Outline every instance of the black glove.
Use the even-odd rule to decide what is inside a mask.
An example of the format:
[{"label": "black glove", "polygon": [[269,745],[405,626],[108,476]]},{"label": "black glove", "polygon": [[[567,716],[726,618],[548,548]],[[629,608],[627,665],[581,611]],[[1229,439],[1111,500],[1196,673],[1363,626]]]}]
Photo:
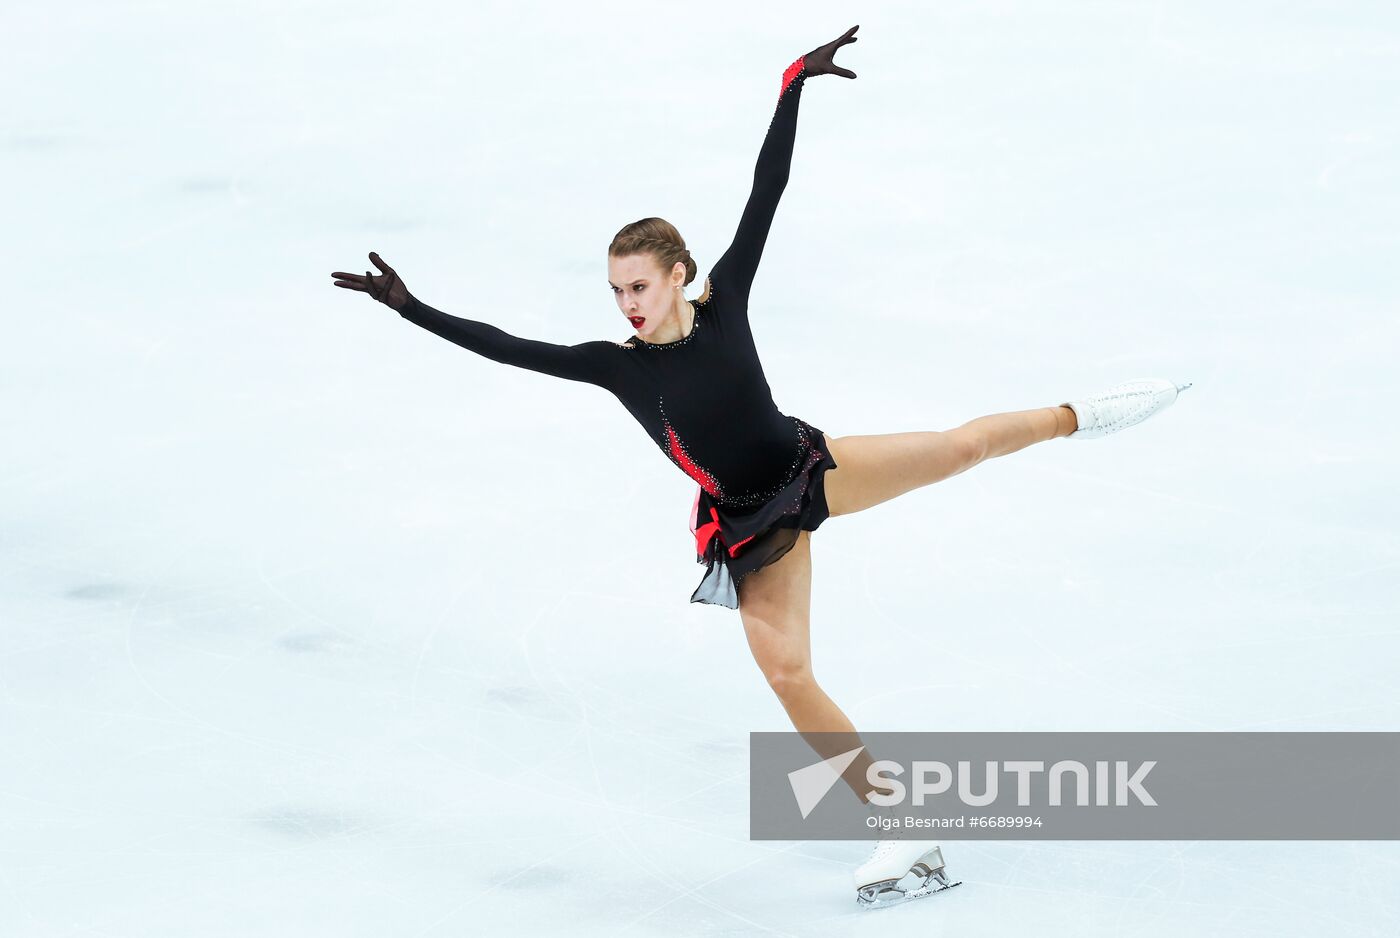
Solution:
[{"label": "black glove", "polygon": [[333,272],[331,276],[335,278],[334,285],[344,288],[368,293],[372,298],[398,311],[402,311],[414,299],[394,270],[390,267],[374,252],[370,252],[368,256],[383,274],[377,276],[368,271],[362,276],[341,272]]},{"label": "black glove", "polygon": [[832,63],[834,54],[843,45],[856,42],[857,38],[853,35],[859,27],[852,27],[837,39],[806,54],[803,60],[808,76],[831,74],[853,79],[857,77],[855,73]]}]

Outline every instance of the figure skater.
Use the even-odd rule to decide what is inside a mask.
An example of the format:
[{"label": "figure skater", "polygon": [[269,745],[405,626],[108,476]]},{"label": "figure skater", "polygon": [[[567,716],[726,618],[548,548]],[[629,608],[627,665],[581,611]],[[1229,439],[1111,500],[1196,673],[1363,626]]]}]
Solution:
[{"label": "figure skater", "polygon": [[[832,62],[838,48],[857,41],[855,25],[838,38],[796,59],[783,72],[776,106],[758,156],[751,190],[731,244],[713,265],[699,298],[687,301],[682,289],[695,279],[698,268],[677,228],[661,218],[645,218],[622,227],[608,247],[608,281],[618,308],[635,332],[623,342],[596,340],[568,346],[517,337],[489,324],[447,314],[420,302],[376,252],[368,255],[380,273],[332,273],[335,286],[368,294],[417,325],[490,360],[604,388],[618,399],[664,452],[697,485],[689,519],[697,561],[706,568],[689,601],[738,609],[753,658],[794,725],[824,758],[860,746],[853,724],[814,679],[810,653],[810,536],[828,517],[853,514],[1039,442],[1102,437],[1140,422],[1169,405],[1184,387],[1162,379],[1132,380],[1081,400],[979,417],[951,430],[830,437],[811,424],[776,408],[750,330],[748,298],[768,232],[789,176],[800,98],[806,79],[826,74],[855,79],[857,74]],[[880,906],[937,891],[948,886],[938,845],[896,837],[880,842],[854,878],[861,905]],[[863,752],[842,776],[867,805],[872,791],[865,774],[872,757]],[[901,890],[896,883],[911,871],[925,880],[919,889]]]}]

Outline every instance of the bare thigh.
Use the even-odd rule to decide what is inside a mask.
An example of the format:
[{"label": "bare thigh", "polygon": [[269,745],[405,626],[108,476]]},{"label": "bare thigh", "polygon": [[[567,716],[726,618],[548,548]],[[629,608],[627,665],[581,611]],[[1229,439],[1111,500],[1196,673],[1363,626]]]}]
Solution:
[{"label": "bare thigh", "polygon": [[810,531],[802,530],[791,549],[779,560],[747,575],[739,585],[739,610],[749,645],[755,660],[769,681],[773,684],[811,678],[810,621],[812,569],[810,551]]},{"label": "bare thigh", "polygon": [[884,434],[823,437],[838,467],[825,472],[824,485],[830,515],[835,516],[860,511],[912,490],[956,475],[980,462],[985,452],[985,441],[975,432],[958,428],[947,431],[919,431]]}]

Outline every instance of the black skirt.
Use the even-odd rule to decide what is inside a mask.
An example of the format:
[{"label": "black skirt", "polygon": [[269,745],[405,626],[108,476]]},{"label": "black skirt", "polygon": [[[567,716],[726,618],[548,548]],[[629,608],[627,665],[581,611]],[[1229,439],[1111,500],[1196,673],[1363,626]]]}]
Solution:
[{"label": "black skirt", "polygon": [[777,494],[756,506],[724,507],[698,485],[689,526],[695,538],[696,561],[707,568],[690,601],[719,605],[738,610],[738,585],[747,575],[782,558],[793,547],[801,530],[815,531],[829,515],[824,488],[824,473],[838,465],[827,450],[823,432],[798,418],[793,418],[800,430],[802,457],[797,473]]}]

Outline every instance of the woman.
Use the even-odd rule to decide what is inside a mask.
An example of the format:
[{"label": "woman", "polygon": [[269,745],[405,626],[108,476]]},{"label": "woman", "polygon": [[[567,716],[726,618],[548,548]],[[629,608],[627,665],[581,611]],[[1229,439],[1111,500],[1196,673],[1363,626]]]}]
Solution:
[{"label": "woman", "polygon": [[[616,396],[671,459],[698,484],[690,518],[698,562],[707,568],[690,600],[738,609],[754,658],[799,732],[823,734],[811,744],[825,758],[860,745],[852,724],[813,679],[808,632],[811,584],[810,535],[829,516],[851,514],[967,470],[987,459],[1058,437],[1093,438],[1133,425],[1171,403],[1180,387],[1162,379],[1130,382],[1083,401],[979,417],[955,429],[831,438],[810,424],[777,410],[758,358],[748,320],[748,296],[775,211],[788,178],[801,93],[806,78],[822,75],[857,76],[832,62],[839,47],[856,41],[854,28],[796,60],[784,70],[775,111],[757,160],[752,189],[730,246],[714,265],[699,299],[688,302],[682,290],[696,277],[697,267],[676,228],[659,218],[642,219],[619,230],[608,250],[609,284],[635,334],[623,343],[599,340],[568,346],[518,338],[486,323],[454,317],[419,302],[375,252],[368,255],[381,274],[332,273],[336,286],[368,293],[420,326],[491,360],[605,388]],[[860,901],[876,905],[933,891],[945,882],[936,845],[895,839],[881,842],[855,878]],[[870,794],[865,771],[872,757],[863,754],[843,776],[863,802]],[[924,890],[901,894],[894,882],[912,870],[927,879]]]}]

